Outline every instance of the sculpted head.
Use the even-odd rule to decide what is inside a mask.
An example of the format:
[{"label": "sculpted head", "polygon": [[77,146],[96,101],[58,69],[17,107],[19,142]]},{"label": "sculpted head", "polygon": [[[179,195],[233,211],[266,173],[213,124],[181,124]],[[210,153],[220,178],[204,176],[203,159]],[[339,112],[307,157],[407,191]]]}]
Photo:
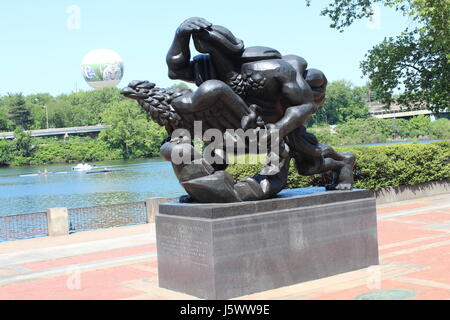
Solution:
[{"label": "sculpted head", "polygon": [[304,74],[304,78],[311,88],[313,92],[314,98],[314,102],[316,106],[320,106],[324,104],[325,100],[325,95],[327,83],[327,79],[321,70],[311,68],[306,70]]}]

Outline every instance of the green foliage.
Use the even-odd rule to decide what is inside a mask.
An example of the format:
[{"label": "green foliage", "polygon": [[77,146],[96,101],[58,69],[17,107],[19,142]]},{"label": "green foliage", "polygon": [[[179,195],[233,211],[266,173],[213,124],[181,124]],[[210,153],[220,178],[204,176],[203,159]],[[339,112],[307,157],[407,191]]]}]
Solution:
[{"label": "green foliage", "polygon": [[47,122],[46,109],[50,105],[54,105],[56,100],[54,97],[47,93],[42,93],[38,94],[34,94],[26,96],[26,102],[30,105],[33,122],[31,129],[38,129],[47,128]]},{"label": "green foliage", "polygon": [[[24,97],[20,94],[0,97],[0,130],[4,131],[16,128],[15,141],[2,141],[0,153],[0,165],[20,165],[50,163],[60,163],[76,161],[91,161],[113,159],[151,157],[158,156],[160,145],[166,134],[165,129],[146,119],[146,115],[136,103],[121,96],[117,88],[80,92],[54,97],[48,94],[37,94]],[[46,128],[47,117],[44,106],[48,108],[49,120],[49,127],[63,127],[93,125],[104,122],[111,124],[112,128],[102,133],[100,139],[81,138],[71,137],[66,141],[44,138],[33,138],[21,129],[22,125],[18,125],[7,118],[16,104],[30,111],[27,127],[34,129]]]},{"label": "green foliage", "polygon": [[97,161],[115,159],[121,159],[120,151],[108,148],[107,144],[98,139],[84,138],[72,138],[64,141],[53,139],[45,139],[40,145],[33,157],[29,159],[29,164],[67,163],[85,161]]},{"label": "green foliage", "polygon": [[117,88],[105,88],[105,89],[82,92],[78,92],[67,95],[62,95],[57,98],[57,103],[54,108],[48,109],[53,111],[51,114],[50,121],[53,121],[52,117],[55,117],[54,121],[58,123],[57,127],[61,127],[91,125],[95,125],[102,122],[102,113],[106,111],[114,104],[124,100]]},{"label": "green foliage", "polygon": [[15,123],[16,127],[19,127],[26,130],[30,128],[33,121],[30,108],[26,101],[24,96],[20,93],[18,94],[8,94],[5,98],[3,102],[6,106],[6,107],[9,112],[8,119]]},{"label": "green foliage", "polygon": [[[418,30],[413,31],[407,31],[396,38],[390,37],[369,51],[361,65],[363,73],[368,76],[371,82],[371,87],[377,90],[379,102],[389,104],[395,103],[413,108],[423,106],[438,111],[450,107],[450,103],[448,97],[450,76],[449,65],[445,52],[433,52],[433,42],[426,38],[421,37]],[[399,88],[403,88],[402,92],[395,97],[394,93]]]},{"label": "green foliage", "polygon": [[[357,156],[355,187],[360,188],[365,188],[377,190],[382,187],[404,185],[412,185],[424,182],[432,181],[445,180],[450,178],[450,141],[437,143],[387,146],[367,147],[367,149],[358,148],[354,151]],[[342,151],[348,151],[343,148]]]},{"label": "green foliage", "polygon": [[440,119],[430,123],[429,130],[430,135],[435,138],[438,139],[445,139],[450,137],[450,121],[447,119]]},{"label": "green foliage", "polygon": [[[29,143],[6,140],[0,140],[0,166],[6,166],[10,165],[15,166],[40,164],[63,163],[68,163],[86,161],[96,161],[122,159],[121,151],[117,149],[111,149],[103,140],[86,137],[70,137],[66,140],[60,140],[57,138],[32,138],[31,153],[25,157],[23,149],[30,147]],[[26,135],[20,140],[27,140]]]},{"label": "green foliage", "polygon": [[106,89],[87,91],[75,92],[54,97],[46,93],[35,94],[24,96],[21,94],[10,94],[0,98],[0,131],[13,131],[18,125],[25,129],[42,129],[47,128],[47,122],[46,107],[48,111],[49,128],[94,125],[101,123],[101,114],[110,108],[112,104],[126,100],[120,94],[118,88],[104,88]]},{"label": "green foliage", "polygon": [[[407,28],[399,36],[387,38],[369,51],[361,65],[363,73],[368,76],[371,82],[371,88],[377,92],[377,99],[386,104],[396,103],[412,107],[416,105],[424,105],[428,108],[436,111],[450,108],[450,100],[447,95],[450,90],[450,0],[333,0],[327,7],[322,10],[321,14],[330,18],[332,22],[330,27],[338,29],[342,32],[344,28],[350,26],[355,20],[372,16],[371,5],[378,3],[395,9],[411,19],[414,23],[413,27]],[[393,93],[401,87],[403,91],[397,95]],[[307,0],[308,4],[312,1]]]},{"label": "green foliage", "polygon": [[[450,141],[425,144],[418,144],[383,146],[357,147],[345,147],[335,148],[339,152],[352,152],[357,156],[357,160],[354,170],[355,183],[353,187],[358,188],[377,190],[381,188],[390,186],[411,185],[426,182],[444,180],[450,179]],[[322,186],[329,182],[329,175],[318,175],[307,177],[298,175],[291,161],[287,188],[294,188],[312,186]],[[238,180],[256,174],[261,169],[262,164],[236,164],[230,166],[227,170]]]},{"label": "green foliage", "polygon": [[146,115],[138,105],[133,101],[119,102],[113,105],[102,114],[103,122],[112,126],[100,134],[100,139],[106,143],[111,148],[120,149],[123,158],[127,159],[133,157],[150,157],[158,155],[160,145],[166,135],[164,128],[147,119]]},{"label": "green foliage", "polygon": [[315,135],[320,143],[330,145],[337,145],[342,144],[338,135],[339,134],[333,134],[328,126],[324,127],[318,127],[308,128],[307,131]]},{"label": "green foliage", "polygon": [[350,82],[343,80],[331,82],[327,87],[326,92],[326,99],[324,105],[319,108],[317,114],[313,115],[307,123],[315,125],[313,124],[327,123],[332,125],[345,122],[351,119],[364,118],[368,116],[368,106],[366,102],[367,92],[367,88],[363,87],[354,87]]},{"label": "green foliage", "polygon": [[7,140],[0,140],[0,166],[5,166],[10,164],[12,159],[12,154],[13,150],[11,141]]},{"label": "green foliage", "polygon": [[171,88],[188,89],[190,89],[190,88],[186,83],[182,82],[179,82],[171,86]]},{"label": "green foliage", "polygon": [[14,144],[14,150],[17,155],[21,157],[30,157],[32,156],[34,152],[36,147],[33,143],[33,139],[30,133],[23,130],[19,127],[14,131],[14,138],[13,142]]},{"label": "green foliage", "polygon": [[10,129],[11,125],[10,126],[10,121],[7,116],[7,113],[0,109],[0,131],[7,131]]},{"label": "green foliage", "polygon": [[338,133],[339,141],[343,144],[360,144],[366,141],[370,141],[373,143],[381,143],[386,142],[389,135],[389,130],[387,122],[381,119],[373,118],[369,118],[362,120],[351,120],[348,122],[343,124],[336,129]]},{"label": "green foliage", "polygon": [[331,145],[345,145],[358,144],[381,143],[398,140],[425,139],[450,139],[450,121],[447,119],[441,119],[431,122],[428,116],[420,115],[409,120],[403,119],[380,119],[376,118],[358,119],[353,119],[339,125],[334,129],[335,133],[331,133],[329,127],[314,127],[307,130],[317,136],[320,143]]}]

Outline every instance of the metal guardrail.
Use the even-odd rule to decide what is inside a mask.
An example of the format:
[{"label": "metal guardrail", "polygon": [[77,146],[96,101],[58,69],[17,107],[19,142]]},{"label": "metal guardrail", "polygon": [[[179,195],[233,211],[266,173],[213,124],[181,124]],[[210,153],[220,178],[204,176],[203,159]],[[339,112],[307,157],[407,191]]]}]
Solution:
[{"label": "metal guardrail", "polygon": [[143,224],[147,222],[147,216],[146,205],[144,201],[138,202],[95,207],[79,208],[68,209],[69,225],[69,233],[96,229],[138,224]]},{"label": "metal guardrail", "polygon": [[[144,224],[148,222],[146,201],[139,202],[102,206],[68,209],[69,233],[105,228],[139,224]],[[0,242],[7,241],[41,237],[49,235],[48,212],[37,212],[39,213],[20,214],[4,216],[0,216]]]},{"label": "metal guardrail", "polygon": [[4,216],[0,216],[0,242],[4,241],[24,239],[37,237],[48,236],[48,231],[47,212],[37,212],[39,213],[34,213],[14,215]]}]

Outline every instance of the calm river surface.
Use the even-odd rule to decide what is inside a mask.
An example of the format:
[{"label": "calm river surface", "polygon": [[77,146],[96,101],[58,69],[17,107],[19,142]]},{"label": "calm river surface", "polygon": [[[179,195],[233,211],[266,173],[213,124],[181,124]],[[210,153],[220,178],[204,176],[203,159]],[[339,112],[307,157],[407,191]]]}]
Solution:
[{"label": "calm river surface", "polygon": [[[182,195],[184,191],[178,182],[174,174],[170,163],[159,159],[149,159],[145,160],[123,161],[109,161],[90,163],[100,168],[106,168],[117,171],[107,173],[87,174],[83,172],[75,172],[71,169],[75,164],[36,166],[13,168],[0,168],[0,216],[21,213],[41,212],[52,207],[63,207],[74,208],[114,204],[141,201],[149,197],[176,197]],[[46,175],[37,175],[37,171],[44,171],[45,167],[50,173]],[[427,143],[433,141],[427,140],[418,143]]]},{"label": "calm river surface", "polygon": [[[170,163],[159,159],[153,160],[129,161],[108,161],[92,163],[99,168],[107,168],[115,171],[106,173],[90,174],[83,172],[74,172],[71,168],[77,164],[35,166],[15,168],[0,168],[0,216],[21,213],[27,213],[45,211],[50,207],[64,207],[73,208],[94,206],[141,201],[149,197],[175,197],[184,194],[174,174]],[[46,175],[35,175],[39,170],[43,172],[46,167],[50,173]]]}]

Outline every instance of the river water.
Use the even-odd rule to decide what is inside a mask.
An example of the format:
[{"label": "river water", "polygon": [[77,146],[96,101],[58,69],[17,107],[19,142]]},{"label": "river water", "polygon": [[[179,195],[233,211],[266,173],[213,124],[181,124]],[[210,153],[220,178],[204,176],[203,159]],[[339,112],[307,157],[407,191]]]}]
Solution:
[{"label": "river water", "polygon": [[[72,171],[73,164],[22,167],[12,168],[0,168],[0,216],[22,213],[41,212],[53,207],[60,207],[75,208],[141,201],[149,197],[175,197],[185,194],[174,174],[170,163],[159,159],[149,159],[145,160],[121,161],[108,161],[92,163],[100,169],[106,167],[114,172],[91,174],[84,172],[76,172]],[[50,171],[49,175],[37,175],[36,172],[46,170]],[[426,140],[418,143],[427,143],[434,141]],[[396,142],[400,143],[412,143],[410,142]]]},{"label": "river water", "polygon": [[[53,207],[63,207],[74,208],[114,204],[141,201],[149,197],[175,197],[184,194],[174,174],[170,163],[159,159],[154,160],[114,161],[108,161],[93,163],[98,169],[107,168],[113,172],[88,174],[84,172],[76,172],[72,170],[73,164],[22,167],[14,168],[0,168],[0,216],[21,213],[41,212]],[[49,171],[49,175],[35,175],[39,171],[43,172],[45,168]]]}]

